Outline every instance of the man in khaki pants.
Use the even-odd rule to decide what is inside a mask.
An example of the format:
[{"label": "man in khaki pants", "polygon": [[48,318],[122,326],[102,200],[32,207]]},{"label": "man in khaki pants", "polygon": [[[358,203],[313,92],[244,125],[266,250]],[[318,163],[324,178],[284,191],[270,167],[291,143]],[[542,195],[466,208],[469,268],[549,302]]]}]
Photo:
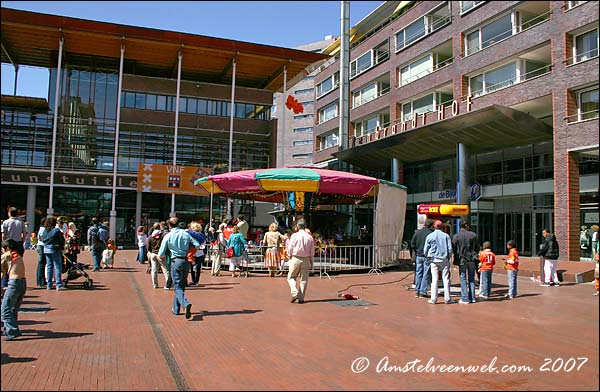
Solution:
[{"label": "man in khaki pants", "polygon": [[[288,247],[289,263],[288,281],[291,291],[291,303],[298,301],[299,305],[304,303],[308,282],[309,272],[312,267],[314,254],[314,241],[312,237],[306,230],[306,225],[304,219],[300,219],[295,222],[294,229],[295,233],[290,238]],[[297,277],[300,277],[299,291],[297,288]]]}]

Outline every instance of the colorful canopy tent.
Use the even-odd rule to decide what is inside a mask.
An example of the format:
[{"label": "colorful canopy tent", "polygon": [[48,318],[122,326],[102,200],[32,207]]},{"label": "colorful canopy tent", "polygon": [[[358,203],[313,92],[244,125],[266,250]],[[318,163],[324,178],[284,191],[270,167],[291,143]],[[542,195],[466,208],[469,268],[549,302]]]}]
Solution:
[{"label": "colorful canopy tent", "polygon": [[356,204],[372,200],[380,184],[404,188],[399,185],[375,178],[353,173],[306,167],[285,167],[283,168],[252,170],[225,173],[201,178],[195,181],[195,185],[201,187],[209,193],[229,198],[282,203],[287,207],[296,206],[295,210],[301,210],[302,203],[312,206],[319,204]]},{"label": "colorful canopy tent", "polygon": [[[278,203],[282,203],[287,212],[298,214],[310,213],[317,205],[375,203],[374,226],[374,244],[378,254],[377,259],[397,258],[396,246],[402,243],[407,195],[405,187],[388,181],[353,173],[309,167],[285,167],[277,168],[241,171],[219,174],[201,178],[195,181],[195,185],[204,189],[211,195],[217,195],[234,199],[242,199]],[[211,220],[212,218],[212,198],[211,200]]]}]

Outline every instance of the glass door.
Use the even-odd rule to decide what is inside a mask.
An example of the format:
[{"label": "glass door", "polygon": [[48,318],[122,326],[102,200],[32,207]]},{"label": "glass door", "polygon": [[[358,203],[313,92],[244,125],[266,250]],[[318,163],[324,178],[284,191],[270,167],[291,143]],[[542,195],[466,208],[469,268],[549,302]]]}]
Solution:
[{"label": "glass door", "polygon": [[534,221],[533,225],[534,229],[533,235],[534,247],[534,254],[536,253],[543,241],[543,237],[542,233],[543,229],[548,229],[553,233],[553,222],[554,214],[552,210],[546,210],[542,211],[538,210],[534,214]]}]

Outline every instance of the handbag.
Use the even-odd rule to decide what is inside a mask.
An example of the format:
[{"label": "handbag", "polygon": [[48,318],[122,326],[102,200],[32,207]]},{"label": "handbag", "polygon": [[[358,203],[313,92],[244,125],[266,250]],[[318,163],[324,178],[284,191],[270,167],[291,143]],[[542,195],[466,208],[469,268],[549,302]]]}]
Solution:
[{"label": "handbag", "polygon": [[228,249],[227,247],[226,253],[226,257],[229,258],[235,257],[234,256],[234,251],[233,247],[229,247]]}]

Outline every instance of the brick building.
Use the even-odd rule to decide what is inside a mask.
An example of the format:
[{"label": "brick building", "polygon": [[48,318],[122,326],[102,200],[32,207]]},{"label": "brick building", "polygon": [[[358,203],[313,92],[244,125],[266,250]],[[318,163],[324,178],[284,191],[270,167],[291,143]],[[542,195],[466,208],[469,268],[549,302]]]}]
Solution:
[{"label": "brick building", "polygon": [[[580,1],[421,1],[417,2],[386,2],[353,28],[350,59],[350,122],[347,149],[341,150],[337,142],[338,130],[340,69],[339,58],[316,76],[314,163],[326,162],[335,157],[354,166],[354,170],[367,170],[407,185],[409,194],[405,232],[409,237],[416,226],[416,208],[418,204],[432,202],[471,203],[470,223],[482,240],[491,240],[495,252],[504,253],[506,241],[514,239],[523,255],[534,255],[542,239],[541,230],[546,227],[555,232],[561,248],[561,258],[575,260],[580,259],[579,236],[581,225],[598,224],[598,27],[599,3]],[[481,185],[481,198],[471,201],[471,187]],[[324,51],[334,56],[340,47],[337,41]]]}]

